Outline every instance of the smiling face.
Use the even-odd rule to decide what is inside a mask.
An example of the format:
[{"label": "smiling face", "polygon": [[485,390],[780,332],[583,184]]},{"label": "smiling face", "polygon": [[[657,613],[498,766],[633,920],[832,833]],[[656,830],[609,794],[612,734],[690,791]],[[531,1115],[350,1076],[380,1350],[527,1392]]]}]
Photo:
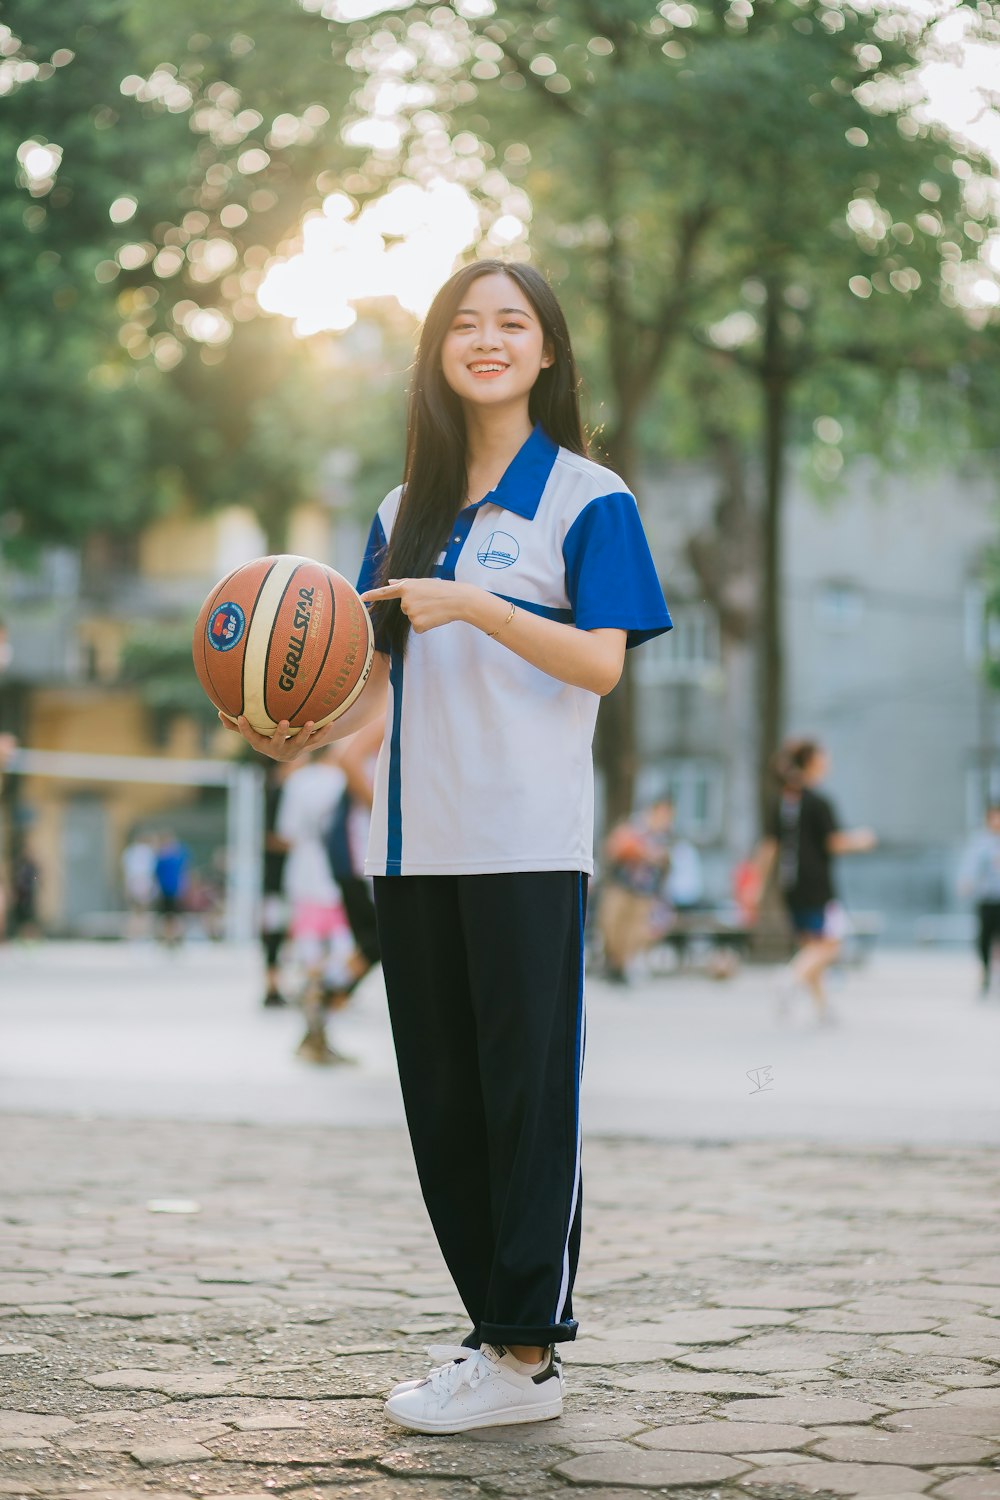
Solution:
[{"label": "smiling face", "polygon": [[529,299],[513,279],[502,273],[487,273],[475,279],[466,288],[441,346],[441,368],[446,382],[461,400],[477,406],[526,403],[541,370],[553,364],[554,354],[546,344],[540,319]]}]

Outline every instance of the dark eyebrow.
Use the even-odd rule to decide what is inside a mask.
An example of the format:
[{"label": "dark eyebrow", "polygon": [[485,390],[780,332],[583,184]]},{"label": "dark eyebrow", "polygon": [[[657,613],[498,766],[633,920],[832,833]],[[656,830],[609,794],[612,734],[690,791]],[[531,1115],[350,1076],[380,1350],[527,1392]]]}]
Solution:
[{"label": "dark eyebrow", "polygon": [[[514,314],[531,319],[531,314],[519,308],[503,308],[498,310],[501,315]],[[459,308],[453,316],[466,315],[478,316],[478,310],[469,308]]]}]

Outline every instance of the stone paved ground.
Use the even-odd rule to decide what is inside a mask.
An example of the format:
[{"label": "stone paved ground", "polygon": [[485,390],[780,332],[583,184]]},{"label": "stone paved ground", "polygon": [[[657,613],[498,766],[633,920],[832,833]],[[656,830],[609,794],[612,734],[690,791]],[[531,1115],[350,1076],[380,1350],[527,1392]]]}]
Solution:
[{"label": "stone paved ground", "polygon": [[577,1495],[599,1500],[668,1494],[678,1500],[789,1500],[802,1494],[1000,1500],[1000,1159],[984,1147],[897,1149],[754,1142],[724,1146],[596,1139],[587,1146],[587,1226],[577,1311],[586,1333],[567,1352],[567,1413],[559,1422],[446,1439],[408,1435],[385,1421],[381,1398],[392,1381],[424,1369],[423,1347],[466,1331],[422,1213],[404,1137],[395,1130],[9,1116],[2,1122],[4,1194],[0,1210],[0,1496],[130,1500],[193,1496],[456,1500]]}]

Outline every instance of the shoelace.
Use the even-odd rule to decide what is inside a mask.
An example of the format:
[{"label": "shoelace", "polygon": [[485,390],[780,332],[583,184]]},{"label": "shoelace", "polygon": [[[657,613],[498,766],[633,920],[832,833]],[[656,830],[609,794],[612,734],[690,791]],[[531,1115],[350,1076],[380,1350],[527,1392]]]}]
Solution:
[{"label": "shoelace", "polygon": [[[450,1398],[465,1384],[473,1391],[491,1370],[491,1360],[478,1349],[461,1348],[461,1351],[449,1350],[452,1356],[449,1362],[432,1369],[427,1378],[433,1392],[443,1402]],[[448,1346],[435,1346],[435,1353],[439,1350],[448,1348]]]},{"label": "shoelace", "polygon": [[489,1372],[490,1362],[481,1350],[469,1348],[462,1344],[433,1344],[428,1351],[430,1358],[444,1361],[424,1376],[424,1385],[429,1385],[439,1401],[446,1401],[465,1385],[473,1392]]}]

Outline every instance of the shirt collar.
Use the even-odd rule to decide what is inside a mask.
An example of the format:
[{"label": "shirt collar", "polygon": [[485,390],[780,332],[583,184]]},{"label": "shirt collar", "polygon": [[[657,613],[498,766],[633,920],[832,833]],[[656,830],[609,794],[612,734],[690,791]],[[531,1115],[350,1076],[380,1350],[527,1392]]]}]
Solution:
[{"label": "shirt collar", "polygon": [[541,424],[536,424],[531,434],[513,459],[494,490],[484,497],[484,503],[495,504],[528,520],[534,519],[541,497],[558,454],[559,448],[542,428]]}]

